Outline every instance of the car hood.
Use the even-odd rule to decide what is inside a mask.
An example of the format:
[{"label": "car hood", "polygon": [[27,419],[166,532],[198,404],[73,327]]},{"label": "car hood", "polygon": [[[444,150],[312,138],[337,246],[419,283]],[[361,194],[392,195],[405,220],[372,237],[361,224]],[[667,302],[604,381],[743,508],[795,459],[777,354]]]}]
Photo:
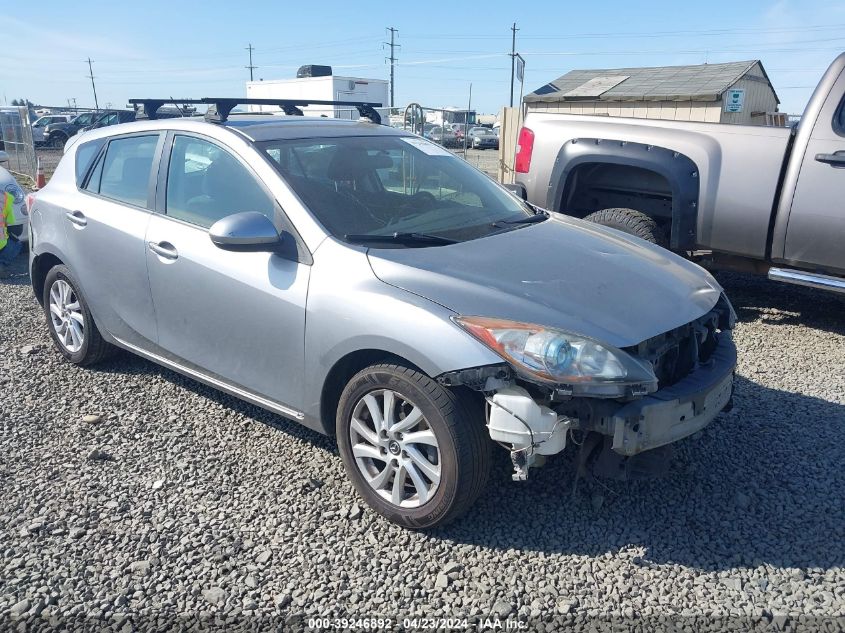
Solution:
[{"label": "car hood", "polygon": [[374,273],[380,280],[435,302],[459,314],[501,318],[559,328],[620,347],[631,346],[696,319],[714,307],[722,290],[709,273],[673,253],[618,231],[556,214],[552,219],[488,237],[445,246],[418,248],[368,250],[368,256]]}]

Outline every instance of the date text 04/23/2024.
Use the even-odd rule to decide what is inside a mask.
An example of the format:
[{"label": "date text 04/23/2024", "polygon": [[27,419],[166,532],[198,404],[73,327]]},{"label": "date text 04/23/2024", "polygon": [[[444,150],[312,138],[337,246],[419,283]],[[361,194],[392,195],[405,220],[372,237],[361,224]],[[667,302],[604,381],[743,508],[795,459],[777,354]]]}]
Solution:
[{"label": "date text 04/23/2024", "polygon": [[308,618],[305,623],[308,631],[345,630],[360,631],[391,631],[395,630],[418,631],[510,631],[527,630],[527,623],[512,619],[502,619],[495,616],[469,619],[465,618],[434,618],[418,617],[397,619],[381,617],[360,617],[332,618],[322,617]]}]

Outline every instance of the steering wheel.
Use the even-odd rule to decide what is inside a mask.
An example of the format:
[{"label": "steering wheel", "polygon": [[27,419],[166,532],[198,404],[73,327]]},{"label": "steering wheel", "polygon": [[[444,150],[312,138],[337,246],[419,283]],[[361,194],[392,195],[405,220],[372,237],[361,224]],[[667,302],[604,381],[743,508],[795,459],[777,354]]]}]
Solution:
[{"label": "steering wheel", "polygon": [[411,198],[402,206],[419,206],[422,210],[426,210],[434,208],[438,202],[436,197],[431,193],[427,191],[419,191],[411,196]]}]

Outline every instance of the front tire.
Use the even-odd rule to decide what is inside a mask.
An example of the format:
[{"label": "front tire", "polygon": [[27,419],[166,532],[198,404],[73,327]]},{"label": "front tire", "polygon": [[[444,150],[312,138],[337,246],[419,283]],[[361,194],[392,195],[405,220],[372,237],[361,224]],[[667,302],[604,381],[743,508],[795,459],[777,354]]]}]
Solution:
[{"label": "front tire", "polygon": [[109,354],[111,347],[102,337],[94,321],[89,307],[79,288],[79,284],[67,267],[62,264],[52,268],[46,276],[43,293],[43,304],[48,327],[55,346],[65,359],[77,365],[87,366],[99,362]]},{"label": "front tire", "polygon": [[491,445],[481,418],[481,403],[473,412],[471,394],[450,390],[418,371],[397,364],[378,364],[362,370],[351,379],[342,393],[337,412],[336,427],[339,450],[348,474],[357,491],[370,507],[393,522],[410,529],[423,529],[445,524],[461,515],[474,503],[486,483],[489,474]]},{"label": "front tire", "polygon": [[668,244],[664,232],[655,220],[642,212],[626,208],[610,208],[597,211],[586,216],[585,220],[620,230],[665,248]]},{"label": "front tire", "polygon": [[47,142],[47,146],[54,149],[63,149],[68,140],[68,137],[62,134],[55,134],[50,136]]}]

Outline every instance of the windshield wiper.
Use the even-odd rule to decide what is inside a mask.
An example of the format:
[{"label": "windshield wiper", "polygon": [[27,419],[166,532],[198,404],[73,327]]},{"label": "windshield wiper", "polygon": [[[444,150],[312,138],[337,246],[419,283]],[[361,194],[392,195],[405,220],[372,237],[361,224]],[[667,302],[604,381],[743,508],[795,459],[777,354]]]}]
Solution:
[{"label": "windshield wiper", "polygon": [[505,225],[520,225],[538,223],[546,220],[550,216],[546,211],[539,210],[535,215],[521,217],[513,220],[498,220],[493,222],[492,226],[499,228]]},{"label": "windshield wiper", "polygon": [[435,235],[423,233],[411,232],[403,233],[398,232],[391,234],[346,234],[345,239],[352,242],[366,243],[381,242],[389,242],[407,244],[443,245],[456,243],[457,241],[452,239]]}]

